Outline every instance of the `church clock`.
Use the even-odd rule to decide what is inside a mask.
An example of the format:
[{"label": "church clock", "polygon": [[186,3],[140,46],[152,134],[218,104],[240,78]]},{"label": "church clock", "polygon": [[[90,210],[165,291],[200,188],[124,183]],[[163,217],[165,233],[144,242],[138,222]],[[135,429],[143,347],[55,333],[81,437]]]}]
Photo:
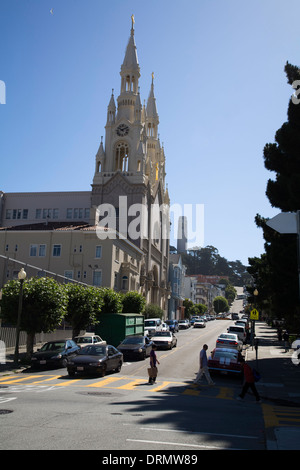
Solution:
[{"label": "church clock", "polygon": [[124,124],[121,124],[117,127],[116,132],[118,136],[126,136],[129,132],[129,128],[128,126]]}]

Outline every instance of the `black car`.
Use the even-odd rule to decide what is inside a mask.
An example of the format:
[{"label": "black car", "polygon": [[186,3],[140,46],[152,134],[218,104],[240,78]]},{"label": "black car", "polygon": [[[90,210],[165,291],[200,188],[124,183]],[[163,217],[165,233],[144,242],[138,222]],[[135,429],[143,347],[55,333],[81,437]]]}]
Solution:
[{"label": "black car", "polygon": [[72,357],[76,355],[80,350],[80,346],[77,346],[73,340],[68,339],[64,340],[51,341],[44,344],[41,349],[37,349],[39,350],[31,356],[31,363],[32,367],[42,367],[49,366],[66,367],[68,357]]},{"label": "black car", "polygon": [[123,362],[123,354],[117,350],[113,345],[90,345],[81,349],[76,357],[70,358],[67,365],[68,373],[72,378],[77,373],[83,373],[95,375],[99,375],[102,377],[109,371],[113,371],[120,372]]},{"label": "black car", "polygon": [[119,345],[117,349],[122,352],[124,357],[129,358],[135,358],[144,359],[149,356],[151,351],[153,342],[146,336],[141,336],[137,335],[135,336],[129,336],[124,339]]},{"label": "black car", "polygon": [[169,327],[169,330],[173,332],[177,332],[179,331],[178,322],[177,320],[167,320],[166,323]]}]

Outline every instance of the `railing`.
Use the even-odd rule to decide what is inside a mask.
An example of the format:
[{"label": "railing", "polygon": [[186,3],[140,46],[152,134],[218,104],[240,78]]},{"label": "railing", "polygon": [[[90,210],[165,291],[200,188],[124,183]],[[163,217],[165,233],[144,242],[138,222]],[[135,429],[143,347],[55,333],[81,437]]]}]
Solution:
[{"label": "railing", "polygon": [[[38,344],[43,343],[54,340],[60,340],[70,338],[72,338],[72,329],[67,329],[63,330],[57,330],[51,333],[36,333],[35,338],[34,345]],[[16,339],[16,328],[8,327],[0,327],[0,340],[4,342],[7,349],[14,348]],[[26,346],[27,336],[26,332],[20,331],[19,346]]]}]

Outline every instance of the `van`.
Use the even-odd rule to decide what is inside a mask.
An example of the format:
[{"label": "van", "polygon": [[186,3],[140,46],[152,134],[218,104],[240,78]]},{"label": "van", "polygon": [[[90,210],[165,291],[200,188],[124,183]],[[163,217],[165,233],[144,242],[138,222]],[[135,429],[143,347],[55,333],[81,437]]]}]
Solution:
[{"label": "van", "polygon": [[145,319],[144,324],[144,330],[148,332],[148,336],[153,336],[157,331],[161,331],[162,329],[162,321],[158,318],[152,318],[148,319]]},{"label": "van", "polygon": [[241,340],[244,344],[246,341],[246,330],[244,326],[238,325],[232,325],[227,328],[227,332],[230,333],[237,334],[240,341]]}]

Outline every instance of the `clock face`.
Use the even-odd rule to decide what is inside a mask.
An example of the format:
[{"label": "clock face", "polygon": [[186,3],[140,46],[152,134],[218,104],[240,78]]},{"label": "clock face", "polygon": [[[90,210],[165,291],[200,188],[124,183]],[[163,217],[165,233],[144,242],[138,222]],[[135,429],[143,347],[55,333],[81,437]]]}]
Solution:
[{"label": "clock face", "polygon": [[128,126],[124,124],[121,124],[117,127],[116,132],[118,136],[124,136],[128,134],[129,132],[129,128]]}]

